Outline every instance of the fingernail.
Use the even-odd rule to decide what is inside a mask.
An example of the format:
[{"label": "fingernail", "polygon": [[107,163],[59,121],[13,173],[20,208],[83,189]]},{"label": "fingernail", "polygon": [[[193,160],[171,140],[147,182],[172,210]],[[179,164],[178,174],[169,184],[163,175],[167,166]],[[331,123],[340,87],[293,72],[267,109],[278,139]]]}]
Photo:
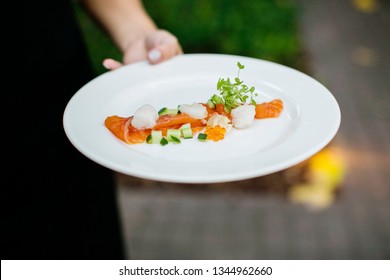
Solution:
[{"label": "fingernail", "polygon": [[158,61],[161,57],[161,52],[157,50],[153,50],[149,52],[148,56],[151,61]]},{"label": "fingernail", "polygon": [[103,64],[103,65],[106,69],[110,70],[110,65],[108,61],[104,60],[102,64]]}]

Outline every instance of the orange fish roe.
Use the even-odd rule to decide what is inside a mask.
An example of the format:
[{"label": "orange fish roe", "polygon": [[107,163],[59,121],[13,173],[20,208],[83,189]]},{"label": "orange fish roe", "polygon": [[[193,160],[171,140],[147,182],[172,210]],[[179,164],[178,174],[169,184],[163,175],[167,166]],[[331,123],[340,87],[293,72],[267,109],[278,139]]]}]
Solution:
[{"label": "orange fish roe", "polygon": [[211,140],[216,141],[223,140],[226,132],[226,129],[218,125],[214,127],[208,126],[207,125],[206,129],[204,133],[207,134],[207,140]]}]

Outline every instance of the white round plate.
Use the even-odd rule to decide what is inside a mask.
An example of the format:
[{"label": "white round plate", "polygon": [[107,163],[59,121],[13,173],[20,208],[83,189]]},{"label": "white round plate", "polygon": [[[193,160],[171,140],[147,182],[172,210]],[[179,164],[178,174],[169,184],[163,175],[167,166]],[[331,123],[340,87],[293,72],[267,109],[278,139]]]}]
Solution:
[{"label": "white round plate", "polygon": [[[216,54],[185,54],[157,65],[150,65],[145,61],[125,66],[113,71],[105,73],[86,84],[71,98],[64,112],[63,122],[66,135],[74,146],[85,156],[101,165],[120,173],[158,181],[186,183],[214,183],[241,180],[260,176],[279,171],[300,163],[325,147],[337,133],[340,123],[340,109],[333,95],[321,84],[306,74],[285,66],[259,59],[241,56]],[[196,138],[183,140],[181,144],[170,144],[165,146],[149,144],[126,144],[117,139],[104,125],[105,118],[110,115],[131,116],[137,108],[145,104],[150,104],[158,110],[163,107],[175,108],[180,104],[190,104],[194,102],[206,102],[213,94],[217,93],[216,85],[219,78],[229,78],[234,79],[237,75],[237,61],[246,67],[240,71],[240,79],[249,86],[254,86],[259,94],[256,98],[258,103],[278,98],[284,102],[284,110],[278,118],[255,120],[253,127],[242,130],[234,129],[226,135],[224,140],[217,142],[210,141],[200,142]]]}]

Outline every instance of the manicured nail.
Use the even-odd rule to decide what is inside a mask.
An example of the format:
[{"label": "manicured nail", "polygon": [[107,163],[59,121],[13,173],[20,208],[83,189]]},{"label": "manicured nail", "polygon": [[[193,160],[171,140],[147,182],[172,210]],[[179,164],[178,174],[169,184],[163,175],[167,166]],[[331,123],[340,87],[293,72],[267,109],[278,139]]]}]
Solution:
[{"label": "manicured nail", "polygon": [[161,52],[157,50],[153,50],[149,52],[148,56],[151,61],[158,61],[161,57]]},{"label": "manicured nail", "polygon": [[106,69],[110,70],[110,65],[109,61],[105,60],[104,60],[102,64],[103,64],[103,65]]}]

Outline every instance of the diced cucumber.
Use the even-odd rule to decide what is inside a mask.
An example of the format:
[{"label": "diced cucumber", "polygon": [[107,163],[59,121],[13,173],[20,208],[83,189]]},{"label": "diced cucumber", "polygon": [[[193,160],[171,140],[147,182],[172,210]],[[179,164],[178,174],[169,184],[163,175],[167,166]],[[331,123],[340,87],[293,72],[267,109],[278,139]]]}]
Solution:
[{"label": "diced cucumber", "polygon": [[191,124],[189,123],[185,123],[187,124],[183,124],[180,128],[180,129],[191,128]]},{"label": "diced cucumber", "polygon": [[178,140],[181,136],[181,132],[180,129],[168,129],[167,131],[167,135],[166,137],[168,141],[173,141],[171,136],[173,136],[177,138]]},{"label": "diced cucumber", "polygon": [[180,127],[181,135],[184,139],[188,139],[193,138],[193,132],[192,134],[191,124],[189,123],[185,123],[187,124],[184,124]]},{"label": "diced cucumber", "polygon": [[154,144],[159,144],[162,138],[162,131],[158,130],[152,130],[151,135],[151,143]]},{"label": "diced cucumber", "polygon": [[146,141],[147,144],[152,144],[152,135],[151,134],[147,136]]},{"label": "diced cucumber", "polygon": [[178,109],[170,109],[165,107],[161,109],[160,109],[158,113],[160,115],[158,116],[167,115],[177,115],[179,111]]},{"label": "diced cucumber", "polygon": [[212,109],[216,108],[215,107],[215,104],[210,98],[207,102],[208,107]]},{"label": "diced cucumber", "polygon": [[207,134],[201,133],[198,134],[198,139],[199,141],[203,141],[203,142],[207,140]]},{"label": "diced cucumber", "polygon": [[179,111],[178,109],[168,109],[167,113],[165,114],[172,115],[177,115]]},{"label": "diced cucumber", "polygon": [[191,127],[184,127],[186,128],[181,128],[181,133],[184,139],[188,139],[193,138],[193,133]]},{"label": "diced cucumber", "polygon": [[168,108],[164,107],[162,108],[158,111],[158,113],[160,116],[166,114],[168,110]]}]

